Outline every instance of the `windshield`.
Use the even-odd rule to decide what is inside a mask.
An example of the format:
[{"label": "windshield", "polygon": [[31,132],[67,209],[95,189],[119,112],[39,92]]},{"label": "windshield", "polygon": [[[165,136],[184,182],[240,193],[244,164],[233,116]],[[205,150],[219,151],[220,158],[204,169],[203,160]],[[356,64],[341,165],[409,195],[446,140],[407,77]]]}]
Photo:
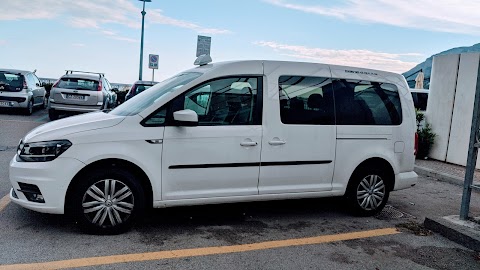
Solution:
[{"label": "windshield", "polygon": [[110,112],[112,114],[122,116],[128,116],[135,115],[139,113],[145,109],[149,107],[159,99],[166,94],[171,92],[181,87],[197,78],[203,74],[201,73],[190,72],[188,73],[182,73],[163,81],[133,97]]}]

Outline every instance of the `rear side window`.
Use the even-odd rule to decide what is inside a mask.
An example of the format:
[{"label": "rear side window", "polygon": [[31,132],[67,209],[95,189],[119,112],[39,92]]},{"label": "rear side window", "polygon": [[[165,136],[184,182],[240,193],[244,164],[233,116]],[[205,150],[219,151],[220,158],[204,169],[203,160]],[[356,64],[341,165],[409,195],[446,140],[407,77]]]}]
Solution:
[{"label": "rear side window", "polygon": [[401,104],[397,88],[394,84],[355,80],[338,79],[333,81],[333,89],[335,94],[336,116],[337,125],[400,125],[402,121],[402,115]]},{"label": "rear side window", "polygon": [[289,76],[280,76],[279,81],[280,115],[282,123],[287,124],[299,124],[322,125],[333,125],[335,121],[334,110],[334,100],[332,88],[332,82],[331,78],[317,77]]},{"label": "rear side window", "polygon": [[414,102],[414,107],[422,111],[426,111],[428,98],[428,93],[412,93],[412,97]]},{"label": "rear side window", "polygon": [[32,77],[34,81],[34,85],[37,86],[37,85],[40,86],[41,84],[41,83],[38,78],[35,74],[32,74]]},{"label": "rear side window", "polygon": [[62,78],[57,86],[57,88],[71,89],[80,90],[85,90],[96,91],[98,90],[99,82],[95,80],[84,79],[78,78]]},{"label": "rear side window", "polygon": [[151,87],[153,86],[150,85],[135,85],[134,88],[133,92],[134,94],[138,94],[150,88]]}]

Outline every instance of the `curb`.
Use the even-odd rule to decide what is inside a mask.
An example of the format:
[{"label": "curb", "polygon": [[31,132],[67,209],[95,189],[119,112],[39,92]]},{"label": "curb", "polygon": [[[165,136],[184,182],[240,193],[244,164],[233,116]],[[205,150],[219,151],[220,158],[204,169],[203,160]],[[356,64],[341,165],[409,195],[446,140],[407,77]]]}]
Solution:
[{"label": "curb", "polygon": [[434,171],[434,170],[419,166],[415,165],[414,170],[416,173],[421,175],[438,179],[440,181],[445,182],[456,185],[463,186],[464,184],[464,178],[459,177],[440,172]]},{"label": "curb", "polygon": [[425,228],[440,234],[444,237],[465,247],[475,251],[480,252],[480,234],[472,232],[472,230],[462,226],[450,222],[443,218],[430,218],[426,217],[424,223]]}]

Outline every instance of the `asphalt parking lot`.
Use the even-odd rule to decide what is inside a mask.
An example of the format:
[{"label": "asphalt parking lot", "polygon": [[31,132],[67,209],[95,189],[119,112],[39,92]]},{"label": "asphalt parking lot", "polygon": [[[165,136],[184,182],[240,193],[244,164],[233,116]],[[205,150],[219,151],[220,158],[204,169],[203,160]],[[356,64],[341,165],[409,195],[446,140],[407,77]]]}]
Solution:
[{"label": "asphalt parking lot", "polygon": [[[157,209],[150,211],[147,217],[129,232],[121,235],[108,236],[86,235],[64,216],[42,214],[27,210],[9,202],[8,163],[13,156],[19,140],[30,130],[48,121],[47,110],[38,110],[28,117],[13,111],[0,111],[0,251],[0,269],[56,269],[71,268],[94,269],[480,269],[480,254],[473,252],[422,228],[421,224],[426,216],[441,216],[458,214],[462,191],[461,187],[422,177],[415,188],[392,193],[387,210],[377,217],[352,217],[339,199],[316,199]],[[474,194],[472,201],[472,212],[480,213],[480,194]]]}]

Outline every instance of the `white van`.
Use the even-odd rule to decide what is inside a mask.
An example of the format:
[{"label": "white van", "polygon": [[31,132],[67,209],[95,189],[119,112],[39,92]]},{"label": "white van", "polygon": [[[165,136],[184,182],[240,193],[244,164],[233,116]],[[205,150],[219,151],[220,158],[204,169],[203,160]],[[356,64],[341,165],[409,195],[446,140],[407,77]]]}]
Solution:
[{"label": "white van", "polygon": [[387,202],[390,191],[412,187],[417,181],[414,165],[415,114],[411,95],[403,76],[389,72],[311,63],[268,61],[236,61],[210,64],[203,63],[198,67],[181,73],[156,85],[109,112],[96,112],[47,123],[33,130],[23,138],[10,165],[11,200],[24,207],[44,213],[72,213],[83,227],[98,233],[116,233],[126,230],[147,207],[159,207],[337,196],[344,196],[359,215],[372,215],[379,212]]}]

